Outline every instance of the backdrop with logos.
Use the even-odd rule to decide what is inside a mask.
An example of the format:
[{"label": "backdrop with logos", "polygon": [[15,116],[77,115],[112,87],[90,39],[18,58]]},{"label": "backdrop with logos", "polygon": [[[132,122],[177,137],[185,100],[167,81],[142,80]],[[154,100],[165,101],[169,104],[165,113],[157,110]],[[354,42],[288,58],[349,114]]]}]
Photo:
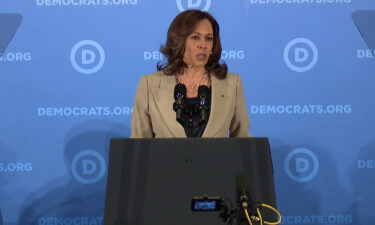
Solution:
[{"label": "backdrop with logos", "polygon": [[189,8],[205,10],[213,14],[220,24],[223,49],[222,58],[228,65],[230,71],[241,74],[251,123],[250,133],[255,136],[270,138],[279,208],[283,216],[283,224],[303,225],[330,224],[346,224],[365,225],[375,222],[375,192],[371,189],[375,184],[375,100],[375,64],[375,2],[371,0],[170,0],[0,0],[0,14],[18,15],[22,22],[0,59],[0,224],[76,225],[103,224],[103,217],[109,141],[113,137],[129,137],[133,99],[139,78],[143,75],[155,72],[157,62],[162,61],[164,56],[157,50],[165,42],[168,25],[178,13]]}]

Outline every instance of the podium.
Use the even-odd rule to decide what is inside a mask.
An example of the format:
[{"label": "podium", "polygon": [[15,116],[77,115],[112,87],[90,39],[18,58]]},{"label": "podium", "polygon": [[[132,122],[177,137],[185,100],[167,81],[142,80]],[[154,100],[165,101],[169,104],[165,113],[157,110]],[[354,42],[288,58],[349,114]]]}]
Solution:
[{"label": "podium", "polygon": [[236,175],[245,173],[248,178],[249,192],[254,200],[276,207],[276,203],[272,163],[269,146],[268,138],[192,138],[170,139],[111,139],[104,219],[106,225],[216,225],[225,224],[219,217],[219,212],[197,212],[191,211],[191,198],[198,196],[217,196],[229,198],[236,205]]}]

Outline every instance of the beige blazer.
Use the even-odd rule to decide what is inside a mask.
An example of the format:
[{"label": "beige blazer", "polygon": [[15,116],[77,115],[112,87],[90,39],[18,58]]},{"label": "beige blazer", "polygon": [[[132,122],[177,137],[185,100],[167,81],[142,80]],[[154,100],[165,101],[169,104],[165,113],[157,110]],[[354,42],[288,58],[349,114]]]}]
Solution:
[{"label": "beige blazer", "polygon": [[[182,125],[176,121],[176,114],[173,109],[174,97],[174,88],[176,84],[175,76],[169,76],[160,72],[141,77],[136,93],[131,124],[131,138],[172,138],[187,137]],[[248,132],[249,126],[248,114],[246,108],[242,84],[238,74],[228,73],[227,79],[219,80],[216,76],[211,76],[212,93],[211,100],[211,108],[208,122],[202,137],[250,137]]]}]

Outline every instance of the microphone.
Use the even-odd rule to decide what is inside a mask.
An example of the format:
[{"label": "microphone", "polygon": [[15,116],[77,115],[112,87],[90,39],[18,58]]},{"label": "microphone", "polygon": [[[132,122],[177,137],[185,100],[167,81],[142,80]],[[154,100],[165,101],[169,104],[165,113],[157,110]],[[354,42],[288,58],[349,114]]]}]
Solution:
[{"label": "microphone", "polygon": [[173,105],[173,109],[176,113],[176,120],[181,123],[183,123],[183,119],[182,116],[184,111],[185,105],[186,87],[185,85],[179,83],[179,84],[176,85],[174,91],[174,97],[175,101]]},{"label": "microphone", "polygon": [[249,193],[249,185],[247,177],[245,174],[242,173],[236,176],[236,185],[237,201],[238,207],[240,207],[242,209],[246,209],[248,208],[250,203],[251,197]]},{"label": "microphone", "polygon": [[203,85],[200,85],[198,89],[198,95],[199,99],[198,110],[200,114],[200,121],[202,122],[206,122],[208,119],[209,114],[208,99],[208,94],[209,90],[207,86]]}]

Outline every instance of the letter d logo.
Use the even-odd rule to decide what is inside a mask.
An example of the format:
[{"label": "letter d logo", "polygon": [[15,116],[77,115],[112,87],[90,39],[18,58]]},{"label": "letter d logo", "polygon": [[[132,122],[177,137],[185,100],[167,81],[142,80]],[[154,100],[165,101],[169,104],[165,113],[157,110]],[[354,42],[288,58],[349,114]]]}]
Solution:
[{"label": "letter d logo", "polygon": [[95,53],[93,51],[89,50],[82,50],[82,64],[90,64],[94,62],[96,57],[95,58]]},{"label": "letter d logo", "polygon": [[82,160],[82,174],[83,174],[87,175],[92,174],[96,171],[96,167],[97,167],[95,162],[92,160]]},{"label": "letter d logo", "polygon": [[296,171],[297,173],[301,173],[306,172],[309,168],[309,161],[304,158],[296,158]]}]

